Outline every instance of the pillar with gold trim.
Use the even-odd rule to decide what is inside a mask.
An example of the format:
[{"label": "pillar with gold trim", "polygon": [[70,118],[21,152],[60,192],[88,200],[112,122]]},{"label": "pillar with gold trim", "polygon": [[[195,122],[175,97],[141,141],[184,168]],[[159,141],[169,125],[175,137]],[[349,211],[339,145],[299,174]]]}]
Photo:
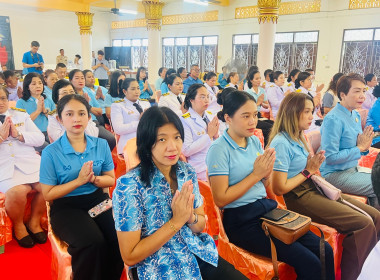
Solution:
[{"label": "pillar with gold trim", "polygon": [[157,0],[143,0],[142,3],[145,9],[145,16],[147,25],[148,35],[148,70],[151,84],[156,80],[158,74],[158,70],[162,65],[162,47],[160,31],[161,29],[162,9],[165,4]]},{"label": "pillar with gold trim", "polygon": [[259,16],[258,18],[260,27],[259,30],[259,38],[257,60],[257,65],[262,72],[262,73],[267,69],[273,69],[274,50],[275,42],[276,27],[278,19],[281,0],[258,0]]},{"label": "pillar with gold trim", "polygon": [[81,45],[83,69],[91,69],[92,59],[92,32],[91,28],[93,24],[93,15],[95,14],[88,12],[76,12],[76,14],[78,18],[78,24],[80,28],[81,41]]}]

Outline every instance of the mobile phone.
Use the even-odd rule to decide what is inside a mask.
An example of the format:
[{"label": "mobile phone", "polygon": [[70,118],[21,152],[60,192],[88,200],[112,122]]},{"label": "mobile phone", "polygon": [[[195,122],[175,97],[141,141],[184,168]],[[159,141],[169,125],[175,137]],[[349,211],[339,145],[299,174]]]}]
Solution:
[{"label": "mobile phone", "polygon": [[91,217],[94,218],[100,214],[112,208],[112,200],[108,198],[107,199],[101,202],[97,205],[90,209],[88,212]]},{"label": "mobile phone", "polygon": [[282,219],[284,217],[290,214],[289,213],[289,212],[282,209],[276,208],[263,215],[263,218],[273,221],[278,221]]}]

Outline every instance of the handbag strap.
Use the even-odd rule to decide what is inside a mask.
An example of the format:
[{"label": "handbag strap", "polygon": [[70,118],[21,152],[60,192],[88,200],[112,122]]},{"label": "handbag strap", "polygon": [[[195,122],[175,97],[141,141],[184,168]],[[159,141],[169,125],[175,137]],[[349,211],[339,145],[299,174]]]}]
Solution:
[{"label": "handbag strap", "polygon": [[341,197],[341,201],[345,204],[358,211],[369,218],[372,222],[372,218],[367,212],[351,203]]},{"label": "handbag strap", "polygon": [[[266,235],[269,239],[271,244],[271,255],[274,273],[274,277],[272,277],[272,280],[280,280],[279,276],[278,265],[277,253],[275,245],[271,237],[268,229],[266,225],[264,225],[264,231]],[[320,240],[320,253],[321,273],[321,280],[325,280],[326,278],[326,273],[325,252],[325,240],[323,231],[317,226],[315,225],[311,225],[318,229],[321,235]]]}]

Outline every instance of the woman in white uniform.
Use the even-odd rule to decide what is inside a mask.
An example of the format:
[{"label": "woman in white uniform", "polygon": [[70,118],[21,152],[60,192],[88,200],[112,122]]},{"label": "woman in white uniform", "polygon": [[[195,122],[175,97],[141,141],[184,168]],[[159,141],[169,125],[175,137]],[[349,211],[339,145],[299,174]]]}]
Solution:
[{"label": "woman in white uniform", "polygon": [[[117,146],[117,150],[118,154],[123,154],[123,149],[129,139],[136,137],[136,133],[138,124],[141,117],[144,111],[150,107],[150,104],[147,99],[139,99],[140,93],[140,89],[139,84],[136,79],[130,78],[126,78],[123,82],[121,87],[124,97],[125,98],[115,102],[111,105],[111,120],[114,132],[120,136]],[[121,95],[118,97],[122,97]]]},{"label": "woman in white uniform", "polygon": [[[64,126],[58,120],[57,116],[57,111],[56,109],[48,113],[48,124],[47,131],[49,138],[50,142],[52,143],[62,136],[66,130]],[[65,96],[71,94],[76,94],[75,90],[70,82],[64,79],[62,79],[55,83],[52,89],[52,100],[56,105],[60,99]],[[88,122],[85,132],[88,136],[98,137],[99,130],[94,121],[91,118]]]},{"label": "woman in white uniform", "polygon": [[305,130],[305,134],[311,131],[319,131],[320,129],[321,122],[320,121],[316,122],[318,120],[322,119],[320,112],[321,104],[321,93],[319,92],[315,92],[311,91],[311,93],[309,90],[312,86],[312,76],[310,73],[306,72],[301,72],[295,82],[296,92],[300,92],[309,95],[313,100],[315,108],[313,114],[313,120],[311,125],[308,130]]},{"label": "woman in white uniform", "polygon": [[287,83],[288,82],[284,88],[286,90],[284,91],[291,90],[291,92],[295,92],[296,88],[295,87],[295,81],[298,77],[298,76],[301,71],[298,69],[293,69],[290,73],[287,79]]},{"label": "woman in white uniform", "polygon": [[215,114],[221,110],[221,106],[217,103],[217,95],[219,91],[219,88],[215,85],[217,81],[217,75],[213,72],[208,72],[205,76],[204,78],[205,80],[204,84],[206,88],[209,93],[210,99],[208,110]]},{"label": "woman in white uniform", "polygon": [[267,90],[267,97],[269,102],[272,109],[273,117],[275,119],[281,103],[285,96],[291,92],[290,90],[286,91],[286,93],[282,87],[284,85],[285,81],[285,77],[282,71],[275,71],[270,74],[270,82],[272,83]]},{"label": "woman in white uniform", "polygon": [[[33,247],[36,242],[41,244],[46,242],[47,237],[41,227],[40,222],[41,218],[45,211],[45,202],[42,195],[39,180],[39,174],[41,158],[35,151],[34,147],[39,147],[44,143],[45,137],[32,120],[25,110],[16,108],[12,108],[8,109],[9,103],[9,92],[4,88],[0,87],[0,163],[1,167],[0,172],[0,192],[5,193],[5,208],[13,224],[14,234],[16,240],[20,246],[28,248]],[[30,219],[25,226],[23,220],[25,208],[27,201],[27,194],[33,189],[38,190],[33,199]]]},{"label": "woman in white uniform", "polygon": [[184,106],[189,111],[181,116],[181,120],[184,127],[184,135],[185,137],[182,152],[187,158],[189,164],[194,167],[197,174],[197,178],[204,181],[207,181],[207,169],[205,160],[209,148],[213,140],[217,138],[219,129],[219,122],[217,117],[207,110],[209,103],[209,94],[205,86],[201,84],[194,84],[190,86],[186,96]]},{"label": "woman in white uniform", "polygon": [[162,95],[159,101],[158,106],[160,107],[164,106],[169,108],[175,112],[178,116],[181,116],[185,111],[184,107],[183,109],[183,104],[186,94],[182,92],[184,88],[182,79],[176,74],[171,74],[164,80],[167,84],[169,91]]}]

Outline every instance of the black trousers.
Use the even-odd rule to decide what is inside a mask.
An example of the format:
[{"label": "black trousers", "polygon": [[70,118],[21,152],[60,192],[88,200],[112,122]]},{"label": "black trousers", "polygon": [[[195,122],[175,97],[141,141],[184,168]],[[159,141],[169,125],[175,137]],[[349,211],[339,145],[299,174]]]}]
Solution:
[{"label": "black trousers", "polygon": [[92,219],[87,211],[107,198],[109,198],[108,194],[103,193],[102,189],[99,189],[92,194],[61,198],[54,201],[51,207],[50,214],[52,229],[58,237],[69,245],[68,252],[72,257],[73,280],[119,280],[124,267],[123,261],[121,257],[111,208]]},{"label": "black trousers", "polygon": [[99,124],[99,121],[94,121],[99,130],[99,134],[98,137],[106,140],[107,141],[111,151],[111,153],[113,149],[114,149],[116,145],[116,141],[115,136],[102,125]]},{"label": "black trousers", "polygon": [[[219,256],[218,262],[218,266],[216,267],[206,262],[195,256],[197,260],[199,268],[201,273],[202,279],[207,280],[247,280],[248,278],[243,275],[240,271],[236,270],[234,266]],[[137,269],[133,268],[131,271],[132,275],[132,280],[145,280],[143,279],[139,279],[137,273]]]},{"label": "black trousers", "polygon": [[[252,203],[235,208],[224,209],[223,224],[230,242],[250,252],[271,258],[271,247],[269,238],[265,234],[261,227],[260,217],[272,209],[276,207],[277,203],[269,199],[261,199]],[[278,260],[293,266],[297,274],[297,280],[321,280],[321,265],[319,257],[319,246],[320,238],[310,231],[292,244],[288,245],[275,238],[272,238],[277,250]],[[329,244],[325,241],[325,247],[326,279],[329,280],[335,279],[333,251]]]}]

